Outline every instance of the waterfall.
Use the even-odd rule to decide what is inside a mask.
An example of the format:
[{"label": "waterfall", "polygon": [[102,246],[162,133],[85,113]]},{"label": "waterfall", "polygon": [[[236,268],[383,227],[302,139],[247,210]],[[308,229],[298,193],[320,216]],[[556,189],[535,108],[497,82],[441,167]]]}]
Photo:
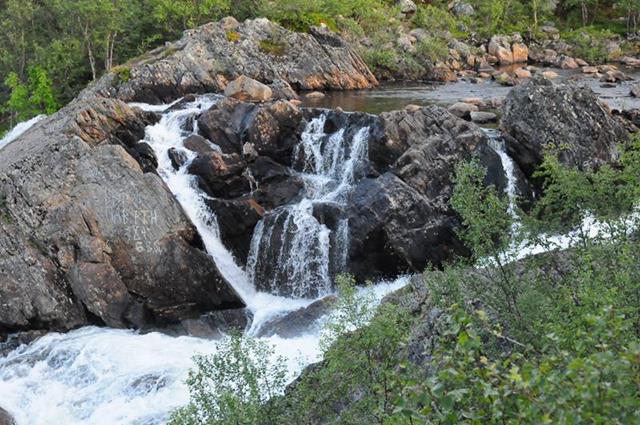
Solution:
[{"label": "waterfall", "polygon": [[348,251],[348,221],[340,215],[345,206],[349,191],[356,180],[368,157],[369,127],[361,128],[351,136],[346,135],[346,129],[342,128],[331,134],[325,134],[326,114],[322,114],[308,123],[293,154],[293,163],[304,183],[304,195],[297,203],[281,207],[266,215],[257,227],[252,240],[248,263],[248,274],[254,287],[265,289],[272,293],[300,298],[316,297],[331,293],[334,272],[344,270]]},{"label": "waterfall", "polygon": [[507,182],[505,189],[505,192],[508,197],[509,202],[508,211],[512,218],[514,219],[513,230],[517,230],[520,220],[517,214],[517,198],[518,196],[517,187],[516,166],[513,159],[507,154],[505,142],[499,131],[492,129],[483,129],[489,138],[489,146],[497,153],[500,158]]},{"label": "waterfall", "polygon": [[39,115],[32,118],[27,121],[22,122],[18,124],[12,129],[3,137],[0,140],[0,149],[7,145],[19,137],[36,124],[46,118],[46,115]]},{"label": "waterfall", "polygon": [[[167,423],[170,412],[188,402],[188,393],[185,382],[194,354],[215,354],[219,341],[188,337],[174,337],[157,333],[141,334],[137,331],[87,327],[64,334],[51,333],[0,358],[0,405],[14,416],[18,425],[64,424],[69,425],[109,425],[116,424],[157,425]],[[297,232],[292,237],[282,258],[287,259],[286,276],[304,276],[305,267],[318,268],[315,278],[321,280],[323,294],[330,291],[328,266],[346,262],[348,223],[341,219],[331,227],[319,223],[313,215],[313,206],[344,207],[350,186],[357,180],[367,152],[368,129],[360,129],[352,138],[339,131],[330,135],[323,134],[324,118],[320,117],[309,124],[300,148],[295,154],[298,170],[305,183],[305,197],[297,204],[284,208],[283,218],[290,218],[288,226]],[[271,318],[308,305],[313,299],[295,299],[259,291],[252,285],[256,267],[264,258],[260,250],[271,237],[274,229],[262,220],[256,227],[246,274],[221,241],[216,219],[204,202],[206,196],[187,172],[187,166],[196,155],[184,147],[183,141],[197,130],[197,116],[218,101],[216,96],[203,96],[177,110],[167,110],[171,105],[158,106],[139,104],[132,105],[162,113],[162,120],[146,129],[145,141],[153,148],[158,160],[158,172],[199,232],[207,250],[224,276],[243,298],[253,315],[252,327],[245,333],[252,335]],[[290,382],[309,364],[321,359],[320,340],[322,328],[315,326],[295,338],[268,337],[262,339],[274,347],[274,356],[286,358]],[[377,303],[387,294],[408,284],[407,276],[360,291],[373,291]],[[167,152],[173,148],[186,156],[187,162],[175,171]],[[293,249],[307,252],[315,257],[307,259]]]}]

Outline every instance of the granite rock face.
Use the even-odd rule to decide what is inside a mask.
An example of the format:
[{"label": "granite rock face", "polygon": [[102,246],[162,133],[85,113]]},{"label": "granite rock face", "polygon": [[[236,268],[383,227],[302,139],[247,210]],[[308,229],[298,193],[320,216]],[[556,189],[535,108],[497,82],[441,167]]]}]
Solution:
[{"label": "granite rock face", "polygon": [[220,274],[210,257],[204,252],[199,235],[159,176],[152,172],[145,173],[132,154],[143,136],[145,126],[154,121],[154,117],[116,100],[94,98],[74,102],[43,121],[0,151],[0,193],[2,197],[0,216],[0,298],[4,307],[0,310],[0,333],[32,329],[65,330],[87,324],[98,324],[116,327],[142,327],[170,323],[211,310],[242,307],[242,301]]},{"label": "granite rock face", "polygon": [[564,164],[581,168],[594,167],[613,161],[617,158],[616,144],[628,140],[628,134],[621,122],[616,119],[598,99],[594,92],[588,88],[570,85],[558,85],[546,79],[536,78],[511,90],[504,103],[501,127],[507,138],[507,146],[509,153],[529,179],[542,161],[545,150],[551,148],[557,150],[560,161]]},{"label": "granite rock face", "polygon": [[190,93],[222,93],[231,81],[242,75],[272,87],[273,93],[289,93],[284,97],[291,97],[291,90],[313,90],[334,89],[339,90],[371,88],[377,85],[377,80],[356,52],[337,35],[325,28],[312,28],[309,34],[292,32],[264,18],[239,23],[232,18],[226,18],[221,21],[207,24],[193,30],[186,31],[182,39],[152,51],[105,76],[82,93],[81,97],[91,97],[97,94],[126,101],[139,101],[153,103],[168,102]]}]

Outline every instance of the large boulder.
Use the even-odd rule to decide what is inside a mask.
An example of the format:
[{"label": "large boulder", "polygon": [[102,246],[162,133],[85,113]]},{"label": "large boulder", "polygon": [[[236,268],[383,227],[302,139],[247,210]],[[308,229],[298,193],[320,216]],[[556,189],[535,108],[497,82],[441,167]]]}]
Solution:
[{"label": "large boulder", "polygon": [[0,333],[31,329],[64,330],[91,323],[120,327],[144,327],[176,322],[211,310],[242,307],[243,303],[204,250],[198,233],[158,175],[144,172],[127,150],[143,137],[145,125],[151,122],[148,115],[119,101],[101,98],[74,102],[45,120],[0,151],[0,295],[3,307],[0,311]]},{"label": "large boulder", "polygon": [[572,85],[557,85],[546,79],[536,78],[511,90],[504,103],[501,126],[506,135],[508,151],[527,177],[531,177],[535,170],[541,163],[546,149],[554,147],[558,150],[560,161],[567,165],[583,168],[592,167],[615,160],[617,156],[616,143],[626,141],[628,136],[622,124],[613,117],[591,89]]},{"label": "large boulder", "polygon": [[238,23],[227,18],[186,32],[182,39],[154,50],[115,69],[84,91],[81,97],[92,97],[96,94],[128,101],[159,102],[168,102],[190,93],[223,92],[230,82],[242,75],[267,85],[281,86],[284,82],[295,90],[352,89],[370,88],[377,85],[376,79],[356,52],[337,35],[326,28],[314,28],[308,33],[292,32],[264,18]]},{"label": "large boulder", "polygon": [[403,271],[421,271],[429,263],[437,265],[457,254],[467,254],[466,249],[456,236],[456,231],[461,225],[459,217],[450,206],[456,164],[476,157],[488,170],[486,184],[493,184],[500,192],[505,188],[506,180],[499,156],[489,145],[489,138],[480,128],[453,115],[440,107],[431,106],[422,108],[383,113],[374,127],[369,145],[369,158],[373,167],[382,177],[365,179],[356,186],[347,208],[349,223],[349,268],[360,280],[376,276],[392,276]]},{"label": "large boulder", "polygon": [[246,76],[242,75],[227,85],[224,91],[225,96],[235,98],[243,101],[256,102],[263,102],[271,100],[272,96],[272,91],[270,87]]}]

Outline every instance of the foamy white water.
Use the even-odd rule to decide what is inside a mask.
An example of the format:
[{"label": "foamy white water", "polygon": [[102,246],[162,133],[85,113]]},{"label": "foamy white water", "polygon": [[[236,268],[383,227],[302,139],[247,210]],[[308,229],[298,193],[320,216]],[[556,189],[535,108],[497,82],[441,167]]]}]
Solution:
[{"label": "foamy white water", "polygon": [[[194,354],[215,354],[220,341],[186,337],[173,337],[157,333],[141,334],[134,331],[86,327],[66,334],[52,333],[27,346],[21,347],[0,360],[0,405],[14,416],[19,425],[63,424],[68,425],[165,424],[172,410],[189,402],[185,382]],[[208,253],[212,256],[221,272],[241,296],[255,317],[247,334],[251,335],[269,319],[308,305],[314,300],[281,297],[255,290],[247,276],[221,241],[215,218],[204,202],[205,196],[185,169],[196,154],[184,148],[183,141],[198,128],[189,128],[188,121],[217,102],[216,96],[204,96],[178,110],[165,113],[160,122],[147,128],[145,140],[154,150],[158,159],[158,171],[200,233]],[[366,155],[366,135],[364,129],[347,151],[337,135],[330,151],[320,152],[320,158],[331,157],[328,168],[320,163],[323,173],[333,176],[324,183],[317,185],[322,173],[309,174],[308,185],[316,190],[313,199],[336,200],[353,181],[354,170],[359,160]],[[321,326],[314,326],[298,337],[286,339],[277,336],[261,339],[274,347],[275,355],[286,358],[290,381],[297,376],[304,366],[319,360],[321,356],[320,341],[322,330]],[[372,292],[372,299],[376,304],[387,294],[407,284],[408,277],[401,277],[394,281],[359,290]],[[173,169],[168,153],[170,147],[186,155],[187,161],[178,171]],[[163,112],[174,104],[157,106],[141,104],[133,104],[148,111]]]},{"label": "foamy white water", "polygon": [[7,145],[19,137],[36,124],[41,121],[47,117],[46,115],[39,115],[34,117],[27,121],[22,122],[18,124],[5,135],[0,141],[0,149]]},{"label": "foamy white water", "polygon": [[[339,129],[331,134],[325,134],[326,114],[321,114],[308,124],[293,154],[293,163],[304,183],[304,194],[301,200],[294,204],[281,207],[266,215],[256,228],[251,245],[248,262],[249,279],[254,287],[269,288],[270,292],[287,294],[297,298],[326,295],[332,292],[332,270],[344,270],[349,245],[348,236],[348,221],[335,212],[346,206],[347,196],[357,178],[358,169],[362,167],[368,157],[369,127],[360,128],[351,138],[345,137],[345,129]],[[335,215],[335,227],[331,228],[319,219],[317,209],[332,210],[327,215]]]}]

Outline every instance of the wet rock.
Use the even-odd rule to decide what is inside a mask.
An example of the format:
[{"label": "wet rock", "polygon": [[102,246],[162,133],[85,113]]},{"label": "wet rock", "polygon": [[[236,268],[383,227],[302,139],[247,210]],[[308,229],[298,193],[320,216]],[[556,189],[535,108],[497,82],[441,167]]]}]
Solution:
[{"label": "wet rock", "polygon": [[487,112],[471,112],[470,115],[471,120],[475,123],[482,124],[484,124],[497,121],[497,116],[495,113]]},{"label": "wet rock", "polygon": [[556,72],[552,71],[543,71],[541,74],[543,77],[550,80],[558,78],[559,76]]},{"label": "wet rock", "polygon": [[501,126],[508,135],[507,146],[510,154],[529,178],[541,162],[546,148],[560,144],[559,158],[565,164],[582,168],[593,167],[612,161],[616,158],[615,144],[627,139],[627,132],[609,113],[590,89],[566,85],[555,85],[547,80],[537,78],[512,90],[505,101]]},{"label": "wet rock", "polygon": [[188,172],[193,175],[198,177],[198,185],[207,193],[213,197],[218,197],[227,199],[241,197],[251,192],[251,183],[249,178],[245,172],[247,164],[239,154],[224,154],[217,152],[209,152],[211,153],[198,155],[188,166]]},{"label": "wet rock", "polygon": [[248,255],[252,236],[255,226],[264,214],[264,210],[254,199],[235,199],[231,200],[219,199],[207,199],[206,203],[216,216],[221,238],[226,248],[230,249],[236,259],[242,264],[246,264],[246,260]]},{"label": "wet rock", "polygon": [[594,66],[584,66],[582,69],[582,73],[587,74],[594,74],[598,73],[598,67]]},{"label": "wet rock", "polygon": [[228,98],[220,101],[207,111],[201,115],[198,121],[198,128],[201,135],[221,148],[222,152],[227,154],[238,153],[242,151],[243,142],[242,138],[243,134],[246,129],[246,120],[255,112],[256,106],[251,104]]},{"label": "wet rock", "polygon": [[206,313],[197,318],[191,319],[186,319],[175,325],[161,329],[148,329],[148,331],[159,331],[174,336],[183,336],[185,335],[199,338],[218,339],[233,333],[242,333],[248,328],[254,315],[247,308],[240,309],[223,310]]},{"label": "wet rock", "polygon": [[202,249],[202,243],[196,230],[158,175],[144,172],[123,146],[132,146],[143,138],[147,115],[119,101],[97,98],[73,102],[0,151],[0,191],[5,199],[3,215],[11,220],[0,220],[0,299],[4,300],[0,314],[0,333],[31,329],[66,330],[88,324],[107,324],[114,327],[142,327],[170,323],[210,310],[243,306],[237,294],[222,277],[213,261]]},{"label": "wet rock", "polygon": [[170,148],[168,151],[168,155],[174,170],[178,170],[187,162],[187,157],[186,153],[182,151],[175,148]]},{"label": "wet rock", "polygon": [[0,407],[0,425],[16,425],[16,423],[12,416],[5,410]]},{"label": "wet rock", "polygon": [[201,154],[205,154],[218,151],[215,147],[215,145],[213,145],[206,139],[199,135],[195,134],[186,138],[183,143],[185,148],[197,153]]},{"label": "wet rock", "polygon": [[147,173],[150,172],[155,172],[158,166],[158,162],[153,149],[150,145],[144,142],[140,142],[135,145],[133,149],[134,153],[132,156],[135,158],[140,165],[143,172]]},{"label": "wet rock", "polygon": [[514,71],[515,76],[520,79],[525,79],[530,78],[532,77],[532,73],[528,70],[523,68],[519,68]]},{"label": "wet rock", "polygon": [[457,77],[454,71],[447,66],[443,65],[438,65],[434,67],[429,71],[429,78],[434,81],[445,82],[453,82],[457,81]]},{"label": "wet rock", "polygon": [[270,100],[272,97],[272,91],[270,87],[246,76],[242,75],[227,85],[224,91],[225,96],[234,98],[242,101],[253,102],[264,102]]},{"label": "wet rock", "polygon": [[356,186],[346,211],[349,222],[350,241],[349,254],[349,270],[362,280],[382,276],[392,276],[407,270],[422,270],[428,262],[438,264],[456,253],[466,253],[465,249],[455,235],[459,220],[449,203],[453,187],[452,180],[456,164],[475,156],[488,168],[487,183],[495,185],[500,190],[504,189],[506,182],[499,157],[489,146],[485,133],[475,125],[460,119],[441,108],[433,106],[412,110],[394,111],[381,114],[379,123],[374,126],[369,146],[369,158],[381,177],[366,179]]},{"label": "wet rock", "polygon": [[287,204],[297,198],[304,186],[303,180],[289,169],[267,157],[259,156],[250,166],[250,173],[257,186],[253,193],[253,197],[256,201],[260,205],[267,210],[271,210],[279,206]]},{"label": "wet rock", "polygon": [[640,86],[639,84],[635,84],[631,87],[630,92],[630,94],[634,97],[640,97]]},{"label": "wet rock", "polygon": [[293,149],[298,143],[304,127],[303,116],[299,108],[286,101],[279,101],[260,108],[255,115],[245,120],[247,141],[252,144],[258,154],[267,156],[278,162],[289,165],[293,154]]},{"label": "wet rock", "polygon": [[319,321],[324,316],[330,312],[338,301],[336,295],[329,295],[319,300],[315,301],[308,306],[285,314],[270,320],[263,324],[257,334],[257,337],[270,337],[276,335],[285,338],[292,338],[300,335],[313,329],[313,325]]},{"label": "wet rock", "polygon": [[[185,31],[182,39],[158,48],[130,62],[127,66],[131,77],[126,81],[119,81],[116,73],[109,73],[84,91],[80,97],[89,98],[98,95],[120,99],[124,101],[137,101],[153,103],[166,103],[190,93],[221,93],[230,82],[242,75],[267,85],[277,80],[283,80],[296,90],[357,89],[370,88],[377,85],[377,80],[356,52],[337,35],[326,28],[313,28],[307,33],[294,33],[264,18],[245,21],[229,28],[229,19],[207,24],[192,30]],[[228,31],[234,31],[238,41],[229,40]]]}]

